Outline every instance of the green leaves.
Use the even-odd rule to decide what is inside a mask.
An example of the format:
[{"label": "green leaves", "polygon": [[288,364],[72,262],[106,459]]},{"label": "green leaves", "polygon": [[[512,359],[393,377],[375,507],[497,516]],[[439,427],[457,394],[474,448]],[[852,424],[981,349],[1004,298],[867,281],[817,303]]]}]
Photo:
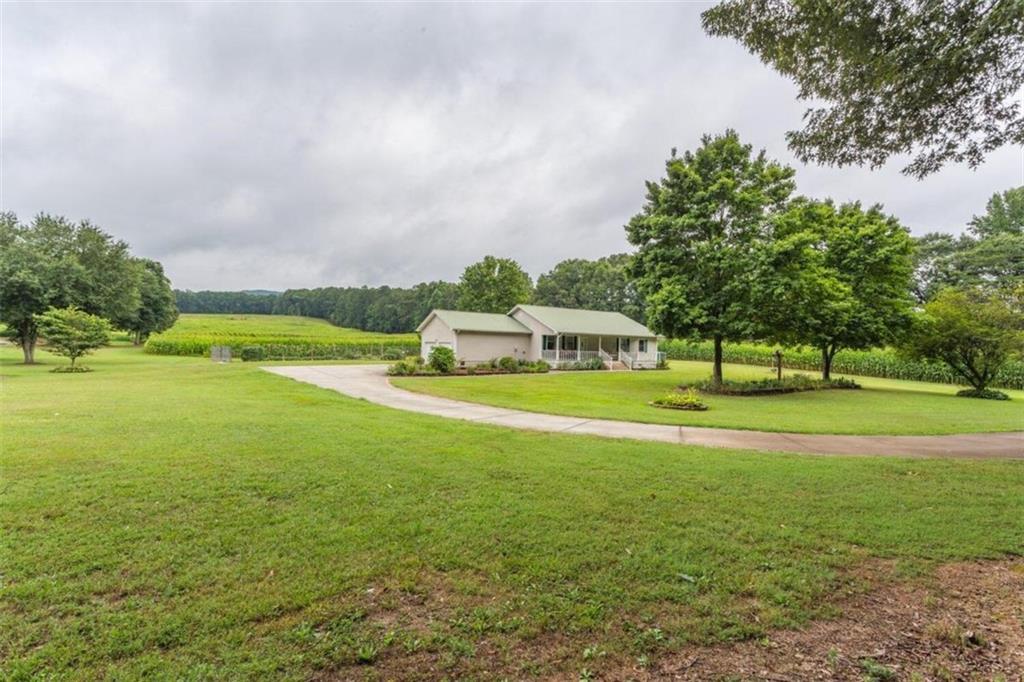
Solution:
[{"label": "green leaves", "polygon": [[770,247],[769,222],[794,189],[792,169],[766,159],[764,152],[754,155],[751,146],[741,144],[735,131],[727,130],[722,136],[704,136],[700,149],[666,161],[666,175],[658,184],[648,183],[647,203],[625,228],[630,242],[639,248],[632,267],[638,290],[647,298],[647,321],[660,333],[677,338],[715,338],[728,341],[740,341],[753,338],[759,330],[760,308],[763,300],[759,266],[763,251]]},{"label": "green leaves", "polygon": [[507,313],[514,305],[530,302],[532,291],[532,283],[528,274],[514,260],[487,255],[482,261],[466,267],[459,284],[458,309],[467,311],[498,313]]},{"label": "green leaves", "polygon": [[916,319],[912,333],[904,344],[904,350],[910,357],[943,362],[967,383],[978,391],[984,391],[1011,357],[1024,351],[1024,322],[1012,303],[999,296],[979,289],[967,290],[945,289],[924,307],[924,313]]},{"label": "green leaves", "polygon": [[35,316],[35,322],[41,335],[46,339],[48,351],[70,358],[72,368],[78,358],[107,343],[111,329],[109,322],[103,318],[87,313],[72,306],[65,308],[51,308],[44,313]]},{"label": "green leaves", "polygon": [[917,152],[903,172],[918,177],[929,175],[949,162],[964,162],[977,167],[988,153],[1004,145],[1024,143],[1024,115],[1017,95],[1024,82],[1024,4],[1017,2],[947,1],[908,3],[901,0],[855,0],[840,3],[727,0],[701,14],[705,30],[712,35],[734,37],[764,62],[800,85],[799,98],[823,103],[806,111],[802,130],[788,132],[789,145],[801,160],[831,165],[867,164],[878,168],[892,156]]}]

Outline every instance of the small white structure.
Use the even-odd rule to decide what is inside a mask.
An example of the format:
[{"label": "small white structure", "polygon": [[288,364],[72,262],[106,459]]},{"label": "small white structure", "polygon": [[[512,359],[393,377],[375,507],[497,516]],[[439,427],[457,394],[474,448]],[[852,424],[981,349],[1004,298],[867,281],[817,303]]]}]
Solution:
[{"label": "small white structure", "polygon": [[643,325],[617,312],[597,311],[530,305],[517,305],[506,315],[498,314],[440,310],[432,310],[417,329],[421,336],[421,353],[425,359],[434,347],[440,345],[452,348],[460,365],[475,365],[506,356],[533,361],[543,359],[556,368],[577,362],[599,359],[608,368],[640,369],[656,367],[658,360],[658,337]]}]

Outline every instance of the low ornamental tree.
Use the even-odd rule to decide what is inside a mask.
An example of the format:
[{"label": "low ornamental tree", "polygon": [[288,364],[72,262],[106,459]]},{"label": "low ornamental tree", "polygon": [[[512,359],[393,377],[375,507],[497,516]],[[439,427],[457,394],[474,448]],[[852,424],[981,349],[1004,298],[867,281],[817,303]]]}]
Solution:
[{"label": "low ornamental tree", "polygon": [[48,351],[69,358],[71,363],[69,368],[54,371],[89,371],[75,364],[77,359],[104,345],[108,342],[111,326],[107,320],[85,312],[74,307],[66,308],[51,308],[44,313],[35,316],[35,322],[40,334],[46,341]]},{"label": "low ornamental tree", "polygon": [[924,307],[902,349],[910,358],[938,361],[947,365],[972,388],[957,394],[970,397],[1007,399],[1005,394],[987,389],[988,385],[1011,357],[1024,351],[1024,320],[1012,300],[998,294],[980,289],[945,289]]}]

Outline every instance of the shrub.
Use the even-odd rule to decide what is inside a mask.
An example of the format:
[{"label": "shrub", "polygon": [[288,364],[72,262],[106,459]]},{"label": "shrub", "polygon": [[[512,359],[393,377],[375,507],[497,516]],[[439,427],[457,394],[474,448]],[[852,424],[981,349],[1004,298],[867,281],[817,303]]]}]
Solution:
[{"label": "shrub", "polygon": [[[955,375],[951,369],[940,363],[912,360],[902,357],[890,349],[878,349],[867,351],[842,350],[835,356],[832,366],[832,374],[849,374],[915,381],[954,384],[962,384],[962,380]],[[755,344],[727,344],[724,348],[724,361],[729,363],[774,367],[774,346]],[[659,343],[659,349],[666,351],[668,359],[710,362],[713,355],[712,343],[693,343],[675,338]],[[819,350],[806,348],[792,348],[784,351],[783,363],[786,368],[810,371],[821,371],[821,359]],[[1024,390],[1024,361],[1007,361],[990,385],[996,387]]]},{"label": "shrub", "polygon": [[994,400],[1010,400],[1010,398],[1007,394],[997,390],[989,389],[977,390],[979,389],[965,389],[957,392],[957,397],[964,397]]},{"label": "shrub", "polygon": [[651,402],[653,406],[671,409],[698,411],[705,411],[709,409],[708,407],[693,388],[689,388],[684,392],[674,392],[666,395]]},{"label": "shrub", "polygon": [[797,374],[780,380],[774,378],[746,381],[725,381],[718,385],[714,384],[710,379],[697,383],[694,387],[705,393],[742,396],[749,395],[766,395],[830,389],[856,389],[861,387],[856,382],[843,378],[826,381],[812,378],[803,374]]},{"label": "shrub", "polygon": [[504,356],[499,359],[497,363],[499,369],[508,372],[514,373],[519,371],[520,365],[516,359],[510,356]]},{"label": "shrub", "polygon": [[248,345],[242,347],[240,356],[243,361],[258,361],[263,359],[263,347],[256,345]]},{"label": "shrub", "polygon": [[387,373],[392,376],[406,376],[415,374],[422,369],[422,364],[416,360],[422,359],[409,357],[401,360],[388,367]]},{"label": "shrub", "polygon": [[566,363],[561,366],[562,369],[577,371],[600,370],[605,369],[604,362],[599,358],[595,357],[590,359],[576,362]]},{"label": "shrub", "polygon": [[430,352],[428,358],[428,363],[431,368],[440,373],[450,373],[454,370],[456,363],[456,358],[453,350],[445,346],[435,346]]},{"label": "shrub", "polygon": [[543,360],[538,360],[533,362],[527,361],[520,361],[517,371],[525,373],[544,373],[549,371],[550,365]]}]

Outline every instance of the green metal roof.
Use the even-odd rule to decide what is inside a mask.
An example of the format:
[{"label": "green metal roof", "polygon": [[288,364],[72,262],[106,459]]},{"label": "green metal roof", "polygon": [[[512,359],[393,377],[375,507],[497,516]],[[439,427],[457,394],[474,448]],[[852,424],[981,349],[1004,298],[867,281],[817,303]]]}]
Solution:
[{"label": "green metal roof", "polygon": [[521,310],[559,334],[579,334],[630,337],[644,337],[653,338],[657,336],[643,325],[618,312],[598,311],[530,305],[517,305],[510,313]]},{"label": "green metal roof", "polygon": [[416,331],[420,332],[435,315],[453,331],[481,332],[509,334],[532,334],[531,330],[510,316],[501,314],[444,310],[434,309],[418,327]]}]

